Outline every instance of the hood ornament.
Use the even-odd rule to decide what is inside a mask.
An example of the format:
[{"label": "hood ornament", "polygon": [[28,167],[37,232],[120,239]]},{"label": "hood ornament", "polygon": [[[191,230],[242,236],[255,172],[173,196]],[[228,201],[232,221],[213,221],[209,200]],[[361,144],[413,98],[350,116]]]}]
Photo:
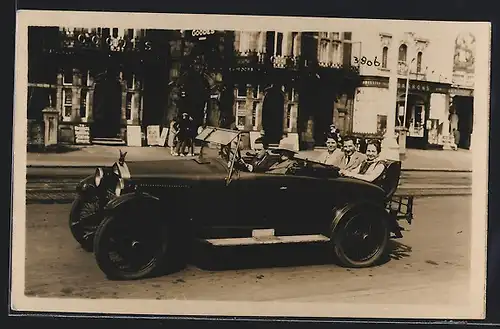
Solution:
[{"label": "hood ornament", "polygon": [[122,152],[120,148],[119,152],[120,156],[119,155],[119,159],[118,161],[119,165],[123,166],[125,162],[125,158],[128,152]]}]

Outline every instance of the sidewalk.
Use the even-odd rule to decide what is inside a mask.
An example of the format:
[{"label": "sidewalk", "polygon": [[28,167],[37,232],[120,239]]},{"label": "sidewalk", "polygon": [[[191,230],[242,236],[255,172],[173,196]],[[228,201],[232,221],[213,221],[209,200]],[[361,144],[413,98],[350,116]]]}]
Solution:
[{"label": "sidewalk", "polygon": [[[168,148],[160,147],[144,147],[110,146],[93,145],[82,147],[74,147],[63,153],[27,153],[27,167],[85,167],[108,166],[118,159],[120,150],[127,153],[126,157],[128,161],[144,161],[185,159],[185,157],[173,157]],[[472,152],[465,150],[452,151],[446,150],[420,150],[408,149],[402,164],[403,170],[460,171],[472,171]],[[299,157],[313,159],[317,157],[324,150],[318,149],[311,151],[303,151],[299,152]]]}]

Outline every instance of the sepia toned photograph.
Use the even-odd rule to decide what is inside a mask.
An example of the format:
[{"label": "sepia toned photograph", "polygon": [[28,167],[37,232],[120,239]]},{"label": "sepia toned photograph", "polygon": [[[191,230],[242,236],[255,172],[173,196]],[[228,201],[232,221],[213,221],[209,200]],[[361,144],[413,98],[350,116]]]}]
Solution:
[{"label": "sepia toned photograph", "polygon": [[490,24],[482,23],[210,15],[19,11],[17,28],[12,225],[12,308],[19,311],[197,316],[268,316],[350,318],[433,318],[484,319],[485,307],[490,60]]}]

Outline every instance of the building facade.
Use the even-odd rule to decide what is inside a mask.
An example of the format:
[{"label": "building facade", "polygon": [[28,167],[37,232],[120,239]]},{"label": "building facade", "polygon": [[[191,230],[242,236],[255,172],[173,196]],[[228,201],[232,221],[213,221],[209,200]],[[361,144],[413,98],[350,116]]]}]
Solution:
[{"label": "building facade", "polygon": [[48,28],[32,27],[29,32],[29,77],[28,118],[31,132],[43,119],[43,109],[52,108],[59,113],[58,143],[97,143],[111,140],[133,145],[130,140],[140,138],[142,146],[150,126],[168,127],[171,120],[182,112],[188,112],[198,125],[229,126],[233,121],[238,128],[256,132],[264,131],[271,143],[279,142],[283,135],[295,135],[304,147],[323,144],[329,125],[335,123],[344,134],[353,131],[353,101],[356,88],[360,86],[358,67],[351,65],[352,35],[348,32],[227,31],[203,30],[151,30],[108,28]]},{"label": "building facade", "polygon": [[[362,33],[353,34],[354,43],[353,52],[353,64],[360,65],[361,85],[354,98],[353,131],[360,134],[384,135],[387,128],[392,126],[387,123],[388,111],[395,111],[395,127],[406,128],[407,133],[406,146],[413,148],[443,147],[454,137],[454,127],[459,131],[459,147],[469,149],[471,140],[473,123],[474,70],[475,37],[467,32],[454,31],[424,35],[416,33],[390,33],[366,30]],[[389,79],[395,73],[398,79],[396,96],[389,93]],[[397,58],[391,57],[391,53],[397,54]],[[458,115],[458,124],[456,118],[453,113]]]}]

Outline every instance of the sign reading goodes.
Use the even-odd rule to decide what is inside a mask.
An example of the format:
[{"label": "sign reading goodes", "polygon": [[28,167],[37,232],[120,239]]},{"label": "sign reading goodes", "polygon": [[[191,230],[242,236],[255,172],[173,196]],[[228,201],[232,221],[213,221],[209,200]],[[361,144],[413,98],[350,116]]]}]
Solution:
[{"label": "sign reading goodes", "polygon": [[200,30],[191,30],[190,33],[189,33],[191,37],[196,38],[202,40],[202,39],[206,39],[208,35],[209,36],[213,35],[217,32],[214,30],[204,30],[198,29]]}]

